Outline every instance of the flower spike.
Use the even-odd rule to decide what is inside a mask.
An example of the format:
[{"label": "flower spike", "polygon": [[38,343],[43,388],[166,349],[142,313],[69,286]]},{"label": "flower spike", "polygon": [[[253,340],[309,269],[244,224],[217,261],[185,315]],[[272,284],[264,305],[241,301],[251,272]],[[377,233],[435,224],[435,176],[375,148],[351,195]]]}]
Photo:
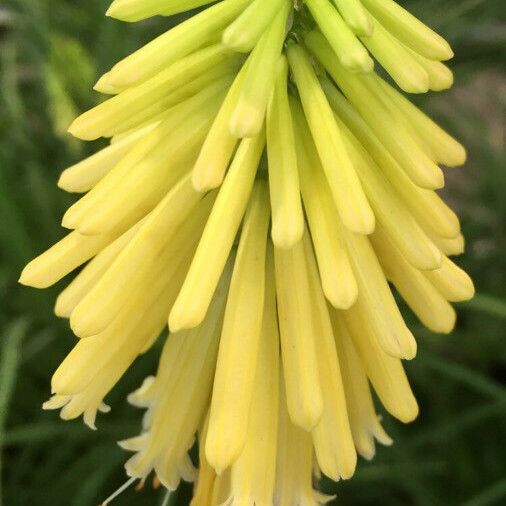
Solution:
[{"label": "flower spike", "polygon": [[448,257],[463,253],[465,244],[458,217],[435,191],[444,186],[444,169],[465,163],[466,149],[409,100],[406,94],[445,90],[453,84],[453,75],[444,62],[454,55],[445,40],[391,0],[114,0],[106,14],[127,22],[192,11],[186,19],[113,66],[94,87],[110,97],[74,121],[68,131],[82,140],[110,139],[106,147],[62,172],[58,186],[81,196],[64,214],[62,224],[70,233],[26,266],[19,282],[38,288],[50,287],[81,267],[56,299],[55,315],[67,319],[78,341],[51,377],[52,396],[42,408],[59,410],[64,420],[80,417],[94,430],[98,414],[111,410],[104,400],[139,356],[163,340],[159,366],[127,400],[145,411],[140,433],[119,443],[133,455],[126,461],[127,485],[155,473],[154,482],[172,492],[183,481],[195,482],[191,506],[315,506],[332,500],[316,490],[321,473],[333,480],[351,479],[361,460],[374,458],[377,442],[387,446],[393,442],[383,428],[371,388],[388,413],[405,424],[417,418],[419,409],[401,361],[414,359],[418,345],[396,302],[397,293],[424,326],[438,334],[452,331],[457,315],[451,304],[474,296],[473,280]]}]

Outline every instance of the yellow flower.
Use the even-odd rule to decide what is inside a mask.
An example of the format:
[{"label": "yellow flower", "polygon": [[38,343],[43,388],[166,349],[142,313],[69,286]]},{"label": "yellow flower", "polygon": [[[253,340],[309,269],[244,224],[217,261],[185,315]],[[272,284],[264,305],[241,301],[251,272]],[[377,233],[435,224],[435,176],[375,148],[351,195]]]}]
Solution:
[{"label": "yellow flower", "polygon": [[[444,185],[443,168],[464,164],[466,150],[373,69],[376,61],[404,92],[418,93],[449,88],[453,74],[442,62],[453,55],[447,42],[391,0],[114,0],[107,15],[132,22],[156,15],[172,15],[199,7],[197,13],[115,65],[98,82],[95,89],[112,96],[74,121],[69,132],[82,139],[110,138],[109,146],[62,172],[58,185],[69,192],[85,194],[66,211],[61,224],[72,232],[24,268],[20,283],[40,288],[50,286],[84,265],[56,300],[55,314],[68,319],[79,341],[52,376],[52,396],[43,408],[60,410],[64,420],[81,416],[94,429],[97,412],[109,410],[103,400],[138,356],[150,348],[167,325],[169,329],[157,372],[129,397],[130,403],[147,409],[141,434],[119,443],[134,453],[125,466],[130,479],[145,480],[152,470],[167,490],[175,490],[181,479],[196,482],[192,506],[314,505],[330,499],[312,488],[320,472],[335,480],[353,476],[358,456],[373,458],[376,440],[385,445],[393,443],[380,424],[370,388],[371,384],[388,413],[406,424],[418,415],[418,407],[400,360],[415,358],[417,345],[393,297],[392,284],[423,324],[433,331],[449,333],[456,324],[452,304],[473,297],[473,281],[449,258],[465,248],[458,218],[435,191]],[[198,463],[188,456],[198,435]]]}]

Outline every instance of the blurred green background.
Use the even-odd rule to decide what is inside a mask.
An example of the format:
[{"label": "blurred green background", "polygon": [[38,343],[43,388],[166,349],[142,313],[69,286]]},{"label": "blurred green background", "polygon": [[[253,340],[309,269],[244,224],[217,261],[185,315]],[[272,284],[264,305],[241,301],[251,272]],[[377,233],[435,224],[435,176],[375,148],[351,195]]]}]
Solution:
[{"label": "blurred green background", "polygon": [[[138,433],[140,413],[127,405],[124,396],[153,370],[158,350],[143,356],[108,398],[113,407],[111,414],[99,416],[97,433],[85,428],[81,421],[63,423],[54,412],[41,412],[40,405],[48,396],[50,375],[75,341],[66,324],[52,316],[52,304],[59,288],[42,292],[18,286],[16,281],[23,264],[63,235],[58,222],[72,198],[55,188],[59,172],[97,147],[73,140],[64,132],[75,115],[93,105],[98,96],[90,91],[96,78],[118,60],[177,20],[156,19],[130,26],[104,17],[107,0],[4,0],[0,5],[1,100],[0,105],[0,419],[1,478],[0,495],[3,505],[95,506],[124,481],[122,466],[125,456],[113,441]],[[374,462],[361,461],[355,479],[338,485],[324,484],[326,490],[337,494],[336,504],[348,506],[377,505],[478,506],[506,504],[506,172],[505,160],[506,119],[506,12],[504,0],[414,0],[404,3],[447,37],[457,53],[452,65],[457,81],[452,91],[416,98],[422,106],[468,146],[470,160],[463,169],[447,170],[446,197],[461,216],[468,250],[458,262],[473,276],[479,293],[471,303],[458,305],[459,323],[451,336],[436,336],[421,328],[407,312],[419,341],[420,354],[407,368],[422,409],[419,419],[407,428],[387,417],[384,424],[397,443],[390,449],[380,448]],[[142,491],[128,490],[115,504],[160,505],[164,495],[148,486]],[[171,504],[187,504],[188,486],[172,497]]]}]

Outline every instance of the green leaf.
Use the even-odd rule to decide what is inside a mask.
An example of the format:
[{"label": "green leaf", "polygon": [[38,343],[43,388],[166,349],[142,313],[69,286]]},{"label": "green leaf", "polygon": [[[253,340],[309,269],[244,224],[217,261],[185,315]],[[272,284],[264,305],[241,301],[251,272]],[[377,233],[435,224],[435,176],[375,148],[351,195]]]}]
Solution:
[{"label": "green leaf", "polygon": [[463,504],[462,506],[487,506],[495,504],[500,504],[500,500],[504,500],[506,497],[506,479],[502,479],[492,485],[491,487],[487,488],[471,499]]},{"label": "green leaf", "polygon": [[495,296],[483,294],[477,294],[473,299],[462,305],[462,307],[475,311],[484,313],[497,318],[506,318],[506,300],[500,298]]},{"label": "green leaf", "polygon": [[[20,344],[26,333],[28,327],[28,323],[26,319],[20,319],[13,322],[3,333],[3,342],[0,363],[0,477],[2,469],[3,443],[4,430],[9,411],[9,407],[17,375],[18,367],[20,360]],[[0,506],[2,503],[2,483],[0,478]]]}]

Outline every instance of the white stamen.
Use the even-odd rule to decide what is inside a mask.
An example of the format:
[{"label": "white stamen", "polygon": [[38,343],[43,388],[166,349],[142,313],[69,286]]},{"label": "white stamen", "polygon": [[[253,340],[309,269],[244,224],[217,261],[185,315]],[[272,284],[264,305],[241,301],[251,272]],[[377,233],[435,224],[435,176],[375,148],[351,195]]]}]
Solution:
[{"label": "white stamen", "polygon": [[171,495],[171,491],[169,490],[167,490],[166,494],[162,503],[161,506],[168,506],[170,497]]},{"label": "white stamen", "polygon": [[99,505],[100,506],[106,506],[109,504],[117,497],[135,482],[138,478],[137,477],[133,477],[128,480],[121,486],[112,494]]}]

